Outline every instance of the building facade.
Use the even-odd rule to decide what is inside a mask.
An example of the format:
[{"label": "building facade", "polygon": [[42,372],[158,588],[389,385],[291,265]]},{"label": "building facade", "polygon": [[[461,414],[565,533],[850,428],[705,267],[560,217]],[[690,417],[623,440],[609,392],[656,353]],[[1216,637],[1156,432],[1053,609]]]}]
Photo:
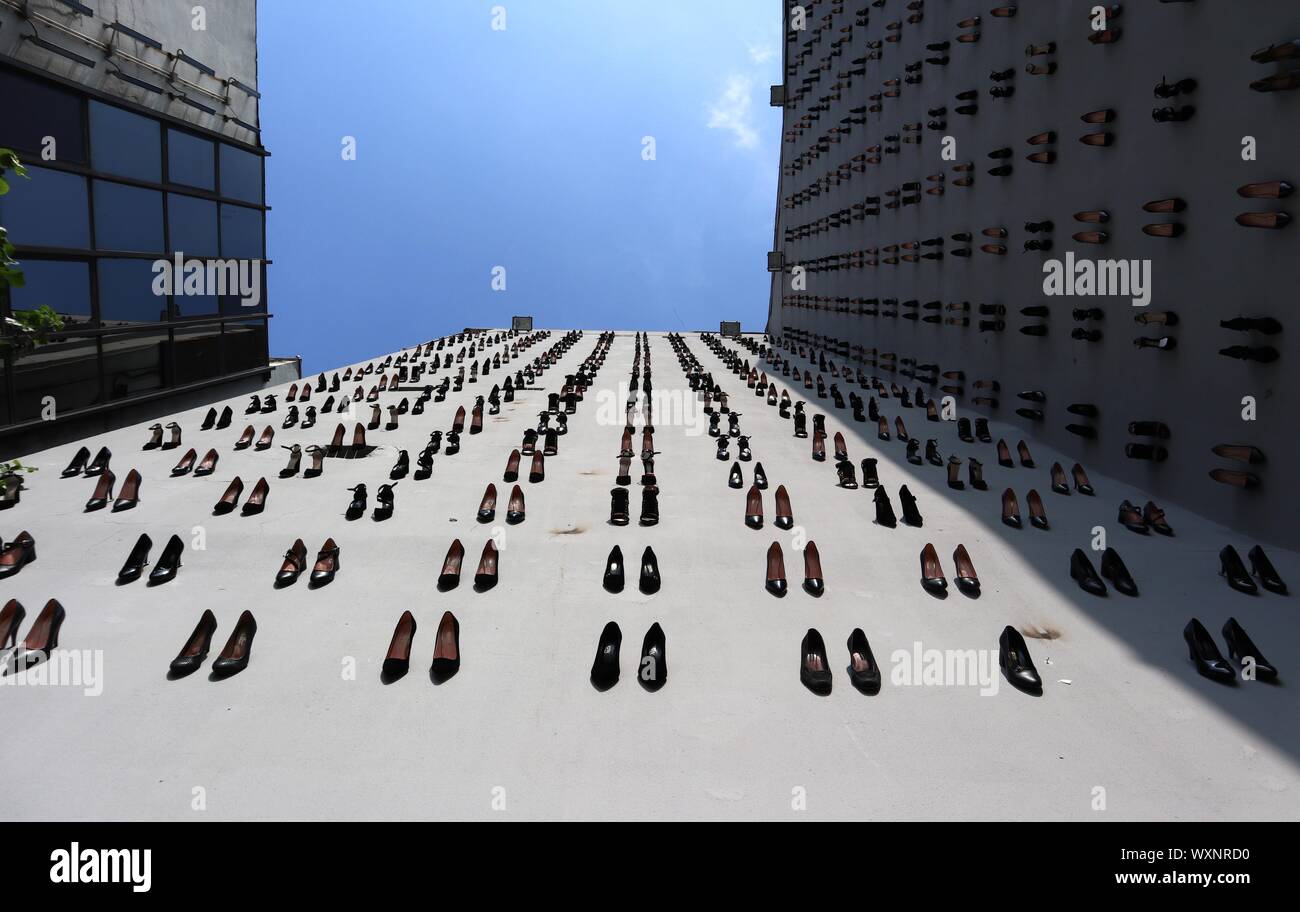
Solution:
[{"label": "building facade", "polygon": [[[267,376],[268,366],[265,156],[260,137],[255,0],[224,0],[207,4],[139,4],[113,0],[0,0],[0,98],[4,99],[0,146],[15,151],[27,170],[26,179],[9,174],[10,193],[0,198],[0,221],[16,249],[26,283],[7,290],[3,316],[48,305],[62,318],[62,328],[33,350],[7,357],[0,383],[0,449],[14,450],[6,441],[54,434],[75,423],[111,424],[149,404]],[[194,282],[159,282],[159,262],[189,266]]]},{"label": "building facade", "polygon": [[816,347],[899,385],[924,385],[937,402],[952,397],[958,414],[1005,420],[1135,487],[1268,541],[1300,543],[1289,505],[1300,504],[1300,480],[1286,462],[1298,396],[1287,338],[1300,266],[1290,212],[1300,125],[1295,52],[1300,6],[1270,3],[1233,16],[1216,4],[1180,2],[947,4],[936,1],[783,2],[785,82],[772,91],[784,121],[769,330]]}]

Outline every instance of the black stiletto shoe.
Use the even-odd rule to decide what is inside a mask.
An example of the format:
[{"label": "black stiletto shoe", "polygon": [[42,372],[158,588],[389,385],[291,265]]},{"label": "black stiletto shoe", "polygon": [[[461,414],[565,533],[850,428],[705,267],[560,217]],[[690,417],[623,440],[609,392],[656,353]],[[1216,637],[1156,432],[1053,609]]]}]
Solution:
[{"label": "black stiletto shoe", "polygon": [[1138,596],[1138,589],[1135,582],[1118,553],[1112,548],[1108,548],[1104,551],[1101,561],[1101,575],[1111,581],[1112,585],[1122,594],[1134,597]]},{"label": "black stiletto shoe", "polygon": [[289,478],[298,474],[300,470],[302,455],[302,446],[295,444],[289,447],[281,447],[290,451],[289,459],[285,469],[280,472],[279,477],[283,479]]},{"label": "black stiletto shoe", "polygon": [[414,636],[418,627],[411,612],[408,610],[403,612],[396,626],[385,658],[381,670],[381,681],[386,684],[391,683],[405,676],[409,669],[410,654]]},{"label": "black stiletto shoe", "polygon": [[620,674],[619,657],[621,642],[621,631],[617,623],[611,621],[606,625],[601,634],[596,655],[591,669],[590,678],[593,685],[598,690],[603,692],[611,688],[618,682]]},{"label": "black stiletto shoe", "polygon": [[450,611],[446,611],[441,619],[435,639],[435,647],[430,669],[430,678],[434,684],[441,684],[453,677],[460,669],[459,622]]},{"label": "black stiletto shoe", "polygon": [[903,513],[904,522],[911,526],[919,528],[923,526],[923,519],[918,509],[916,499],[905,484],[900,489],[899,495]]},{"label": "black stiletto shoe", "polygon": [[88,448],[83,446],[76,453],[71,461],[62,473],[62,478],[69,478],[80,474],[86,469],[87,463],[90,458],[90,452]]},{"label": "black stiletto shoe", "polygon": [[[51,651],[57,648],[59,633],[66,616],[65,610],[57,600],[50,599],[29,629],[28,633],[22,644],[3,661],[4,675],[21,671],[50,658]],[[17,610],[21,616],[21,605]],[[16,634],[16,623],[13,632]]]},{"label": "black stiletto shoe", "polygon": [[734,462],[730,471],[728,479],[728,486],[734,489],[739,489],[743,487],[743,474],[739,462]]},{"label": "black stiletto shoe", "polygon": [[757,487],[760,491],[768,489],[768,480],[762,462],[755,464],[753,476],[753,485]]},{"label": "black stiletto shoe", "polygon": [[878,461],[874,458],[866,458],[861,461],[862,481],[862,487],[868,489],[874,489],[879,488],[878,465]]},{"label": "black stiletto shoe", "polygon": [[228,428],[231,424],[233,420],[233,408],[227,405],[222,411],[214,428],[220,430]]},{"label": "black stiletto shoe", "polygon": [[116,478],[111,471],[105,470],[99,477],[95,490],[85,506],[85,512],[94,512],[105,508],[113,496],[113,486]]},{"label": "black stiletto shoe", "polygon": [[832,688],[832,676],[824,642],[820,633],[814,629],[809,629],[801,642],[800,653],[800,681],[813,693],[823,696],[830,695]]},{"label": "black stiletto shoe", "polygon": [[215,425],[217,418],[217,413],[215,408],[210,408],[200,426],[200,431],[207,431],[212,429]]},{"label": "black stiletto shoe", "polygon": [[107,471],[111,458],[111,452],[107,447],[103,447],[96,455],[94,459],[85,469],[85,474],[87,477],[100,475]]},{"label": "black stiletto shoe", "polygon": [[251,612],[246,610],[241,615],[230,637],[218,658],[213,662],[212,673],[217,678],[229,677],[246,669],[251,657],[251,649],[257,628],[256,622]]},{"label": "black stiletto shoe", "polygon": [[649,629],[644,637],[638,674],[638,679],[644,689],[650,692],[657,692],[666,684],[668,676],[666,658],[666,637],[659,623],[655,622]]},{"label": "black stiletto shoe", "polygon": [[864,632],[858,627],[849,636],[847,646],[850,657],[849,678],[854,687],[865,695],[878,695],[881,685],[881,673]]},{"label": "black stiletto shoe", "polygon": [[1253,575],[1257,577],[1265,589],[1276,594],[1285,595],[1288,591],[1285,583],[1280,577],[1261,547],[1256,545],[1248,553]]},{"label": "black stiletto shoe", "polygon": [[359,484],[355,487],[348,490],[354,495],[344,515],[347,520],[352,521],[359,519],[366,511],[367,507],[367,490],[365,484]]},{"label": "black stiletto shoe", "polygon": [[175,659],[170,663],[169,678],[176,679],[187,676],[198,670],[206,660],[209,653],[212,638],[217,628],[217,621],[211,610],[205,610],[202,615],[191,636]]},{"label": "black stiletto shoe", "polygon": [[1233,546],[1229,545],[1222,549],[1219,556],[1221,564],[1220,576],[1224,576],[1230,587],[1246,594],[1257,594],[1258,587],[1247,571],[1239,555]]},{"label": "black stiletto shoe", "polygon": [[1254,644],[1235,618],[1229,618],[1221,631],[1228,647],[1229,655],[1236,667],[1243,669],[1242,676],[1244,680],[1251,680],[1252,671],[1255,680],[1275,681],[1279,675],[1276,667],[1269,663],[1260,650]]},{"label": "black stiletto shoe", "polygon": [[372,517],[374,521],[385,521],[393,516],[395,505],[395,498],[394,489],[397,483],[381,485],[376,494],[376,500],[377,504]]},{"label": "black stiletto shoe", "polygon": [[1086,553],[1079,549],[1075,549],[1071,557],[1070,566],[1070,574],[1084,591],[1094,595],[1103,597],[1108,594],[1107,587],[1098,575]]},{"label": "black stiletto shoe", "polygon": [[1209,633],[1198,619],[1194,618],[1189,621],[1184,630],[1183,635],[1189,649],[1189,656],[1199,674],[1225,684],[1235,681],[1236,674],[1233,665],[1223,658]]},{"label": "black stiletto shoe", "polygon": [[606,591],[614,594],[621,593],[625,586],[625,572],[623,556],[620,546],[615,545],[608,557],[603,579],[603,586]]},{"label": "black stiletto shoe", "polygon": [[887,528],[896,528],[897,520],[887,492],[883,487],[878,487],[874,496],[874,500],[876,515],[876,523]]},{"label": "black stiletto shoe", "polygon": [[143,569],[148,563],[148,556],[153,543],[147,534],[141,534],[119,573],[117,581],[120,586],[136,581],[142,575]]},{"label": "black stiletto shoe", "polygon": [[409,468],[410,464],[408,450],[400,450],[398,459],[394,466],[390,472],[390,480],[399,480],[405,477],[409,472]]},{"label": "black stiletto shoe", "polygon": [[27,532],[23,531],[15,539],[3,546],[3,551],[0,555],[0,579],[11,577],[20,572],[25,565],[35,561],[36,555],[34,538]]},{"label": "black stiletto shoe", "polygon": [[657,593],[661,587],[661,578],[656,555],[650,547],[646,547],[643,553],[640,575],[639,588],[643,594],[650,595]]},{"label": "black stiletto shoe", "polygon": [[1013,627],[1007,626],[1001,635],[999,643],[999,654],[1000,666],[1006,679],[1016,688],[1031,695],[1042,695],[1042,681],[1034,665],[1023,636]]},{"label": "black stiletto shoe", "polygon": [[149,576],[149,586],[160,585],[173,580],[182,564],[181,557],[184,547],[182,539],[176,535],[172,535]]}]

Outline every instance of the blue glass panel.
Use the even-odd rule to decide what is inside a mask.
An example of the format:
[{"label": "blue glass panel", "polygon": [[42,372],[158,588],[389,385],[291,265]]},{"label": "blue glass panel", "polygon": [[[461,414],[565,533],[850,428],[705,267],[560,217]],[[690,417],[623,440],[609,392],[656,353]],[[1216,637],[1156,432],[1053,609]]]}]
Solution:
[{"label": "blue glass panel", "polygon": [[171,182],[215,191],[215,144],[211,141],[200,138],[185,132],[168,129],[168,177]]},{"label": "blue glass panel", "polygon": [[91,133],[92,165],[96,170],[152,182],[161,182],[161,127],[157,121],[91,99],[89,103]]},{"label": "blue glass panel", "polygon": [[98,263],[100,318],[105,325],[119,325],[123,323],[158,322],[167,320],[167,297],[154,295],[153,288],[155,276],[152,261],[144,259],[100,259]]},{"label": "blue glass panel", "polygon": [[16,310],[32,310],[47,304],[68,321],[87,322],[92,315],[90,281],[90,268],[88,262],[26,259],[21,262],[25,283],[24,287],[11,289],[11,307]]},{"label": "blue glass panel", "polygon": [[221,204],[221,253],[224,258],[263,259],[263,211],[240,206]]},{"label": "blue glass panel", "polygon": [[103,181],[94,181],[94,191],[96,246],[101,250],[145,252],[163,252],[162,192]]},{"label": "blue glass panel", "polygon": [[223,144],[220,147],[220,192],[223,197],[259,204],[263,202],[262,169],[262,157],[252,153]]},{"label": "blue glass panel", "polygon": [[188,256],[216,255],[219,251],[217,223],[217,203],[177,194],[168,194],[168,210],[169,252],[179,251]]},{"label": "blue glass panel", "polygon": [[0,224],[7,229],[10,242],[20,246],[48,246],[86,249],[90,247],[89,211],[85,178],[79,176],[28,165],[28,180],[8,174],[11,191],[0,199]]}]

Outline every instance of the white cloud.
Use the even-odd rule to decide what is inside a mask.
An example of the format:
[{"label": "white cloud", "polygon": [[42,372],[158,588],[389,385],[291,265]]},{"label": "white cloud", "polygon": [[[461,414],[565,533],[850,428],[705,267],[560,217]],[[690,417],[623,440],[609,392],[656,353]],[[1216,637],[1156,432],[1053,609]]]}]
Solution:
[{"label": "white cloud", "polygon": [[750,45],[748,49],[751,60],[757,65],[761,65],[766,64],[776,59],[778,53],[776,49],[770,46]]},{"label": "white cloud", "polygon": [[712,129],[723,129],[731,132],[738,147],[748,149],[756,147],[758,143],[758,133],[753,121],[752,106],[753,78],[739,74],[733,74],[728,77],[726,84],[717,100],[710,106],[708,127]]}]

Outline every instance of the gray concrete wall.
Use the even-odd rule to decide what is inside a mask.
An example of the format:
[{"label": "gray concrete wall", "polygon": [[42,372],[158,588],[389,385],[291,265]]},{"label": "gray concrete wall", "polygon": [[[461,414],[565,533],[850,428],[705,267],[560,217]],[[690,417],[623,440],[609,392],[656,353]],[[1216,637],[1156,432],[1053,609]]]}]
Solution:
[{"label": "gray concrete wall", "polygon": [[[165,77],[118,56],[109,65],[103,50],[36,18],[27,23],[7,0],[0,0],[0,53],[56,75],[243,142],[261,145],[255,133],[221,118],[223,114],[260,127],[258,99],[224,83],[230,77],[256,90],[258,81],[256,0],[150,0],[83,0],[95,15],[82,15],[54,0],[30,0],[29,11],[96,42],[106,43],[113,37],[118,49],[169,72],[175,66],[178,76],[229,100],[224,104],[177,82],[171,88],[219,111],[215,117],[179,101],[138,88],[109,74],[112,66],[154,85],[168,88]],[[31,34],[33,23],[42,38],[96,62],[92,70],[22,39]],[[115,20],[163,44],[163,52],[106,28]],[[216,71],[216,78],[172,58],[180,50]],[[205,30],[195,29],[193,9],[201,5],[206,13]]]},{"label": "gray concrete wall", "polygon": [[[925,44],[951,40],[948,66],[924,65],[921,85],[908,85],[803,172],[780,179],[783,199],[908,123],[930,122],[929,108],[948,106],[946,130],[921,128],[921,145],[898,143],[899,151],[796,209],[781,208],[779,228],[807,223],[899,185],[945,172],[947,192],[815,237],[782,246],[787,262],[965,232],[975,235],[972,258],[885,265],[869,268],[809,274],[809,295],[999,304],[1008,308],[1005,333],[979,333],[975,311],[970,329],[908,321],[893,319],[781,307],[791,276],[773,296],[771,330],[798,327],[967,373],[967,393],[959,414],[975,413],[971,381],[995,378],[1003,386],[996,417],[1018,424],[1016,392],[1034,388],[1047,392],[1046,419],[1033,432],[1084,462],[1266,542],[1300,544],[1294,513],[1300,502],[1300,478],[1288,465],[1296,411],[1293,298],[1300,274],[1296,226],[1275,232],[1238,227],[1238,212],[1294,209],[1294,202],[1240,199],[1238,185],[1282,179],[1295,182],[1300,92],[1261,94],[1248,89],[1251,81],[1287,68],[1251,62],[1252,51],[1300,36],[1300,4],[1275,2],[1128,3],[1113,24],[1123,30],[1118,44],[1092,45],[1086,0],[1021,3],[1015,18],[993,18],[985,6],[929,1],[920,24],[905,24],[863,76],[841,77],[892,22],[907,20],[904,0],[890,0],[882,7],[846,3],[805,62],[786,82],[793,93],[862,7],[871,13],[803,102],[783,112],[787,132],[838,82],[850,84],[800,139],[783,147],[783,167],[894,77],[902,81],[907,65],[936,55]],[[1155,289],[1149,309],[1177,311],[1176,352],[1134,349],[1133,337],[1161,335],[1134,323],[1135,309],[1126,298],[1045,298],[1042,288],[1044,262],[1072,250],[1077,257],[1150,259]],[[1211,481],[1210,469],[1236,466],[1210,453],[1220,443],[1257,445],[1270,462],[1254,470],[1264,483],[1257,491],[1241,491]],[[1158,466],[1125,458],[1130,420],[1161,420],[1172,428],[1168,462]],[[1083,146],[1081,114],[1108,107],[1117,111],[1111,148]],[[1095,442],[1066,433],[1067,404],[1093,402],[1102,409]],[[1074,307],[1104,308],[1103,340],[1092,345],[1070,339]],[[1286,331],[1271,338],[1221,330],[1219,320],[1262,314],[1281,319]],[[1239,344],[1272,344],[1283,357],[1269,366],[1222,358],[1218,349]],[[975,186],[961,190],[939,147],[944,134],[957,140],[957,160],[974,162]],[[1055,222],[1051,253],[1022,252],[1026,220]],[[1055,76],[1025,73],[1027,44],[1055,43]],[[1152,94],[1161,77],[1198,79],[1195,93],[1164,102]],[[832,3],[808,4],[809,28],[786,47],[791,64]],[[1153,106],[1195,104],[1195,117],[1188,123],[1155,123]],[[1006,227],[1006,256],[981,254],[981,228]],[[1142,203],[1174,195],[1188,202],[1178,217],[1147,214]],[[1013,98],[990,98],[991,70],[1015,69]],[[1141,226],[1165,220],[1181,221],[1187,233],[1177,240],[1148,237]],[[1012,147],[1012,176],[989,177],[990,150]],[[956,43],[960,18],[982,14],[978,43]],[[979,90],[977,116],[955,115],[956,92]],[[1105,227],[1076,223],[1076,210],[1109,209],[1113,220]],[[1072,243],[1072,233],[1096,228],[1110,232],[1108,245]],[[1042,303],[1052,310],[1045,322],[1019,316],[1019,308]],[[1050,147],[1058,156],[1051,166],[1026,162],[1025,155]],[[1019,327],[1039,321],[1051,326],[1045,339],[1020,335]],[[1048,129],[1058,133],[1054,146],[1028,146],[1028,137]],[[1258,421],[1242,422],[1242,398],[1257,397]],[[1258,161],[1242,161],[1242,137],[1256,138]]]}]

